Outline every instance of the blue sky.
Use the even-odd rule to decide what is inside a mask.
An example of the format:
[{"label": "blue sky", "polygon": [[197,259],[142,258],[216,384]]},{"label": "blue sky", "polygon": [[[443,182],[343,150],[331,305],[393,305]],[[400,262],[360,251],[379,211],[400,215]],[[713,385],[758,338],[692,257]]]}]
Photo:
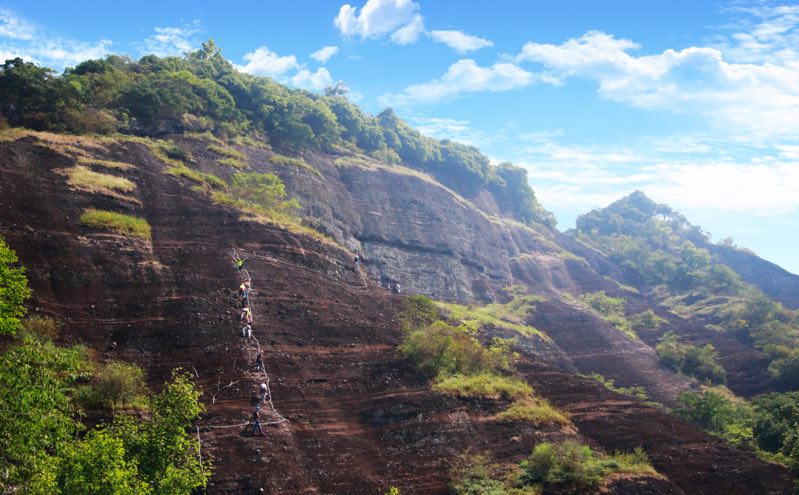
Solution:
[{"label": "blue sky", "polygon": [[139,2],[122,5],[110,2],[0,2],[0,57],[21,56],[58,69],[110,53],[171,55],[195,48],[212,36],[229,59],[246,72],[269,76],[289,85],[317,91],[340,79],[351,88],[351,98],[374,114],[389,106],[424,133],[480,146],[494,161],[512,161],[528,169],[532,185],[544,205],[556,214],[561,229],[570,228],[576,216],[639,189],[679,210],[719,240],[726,237],[797,274],[799,269],[799,4],[758,1],[707,2],[573,1],[549,2],[512,1],[394,0],[215,2]]}]

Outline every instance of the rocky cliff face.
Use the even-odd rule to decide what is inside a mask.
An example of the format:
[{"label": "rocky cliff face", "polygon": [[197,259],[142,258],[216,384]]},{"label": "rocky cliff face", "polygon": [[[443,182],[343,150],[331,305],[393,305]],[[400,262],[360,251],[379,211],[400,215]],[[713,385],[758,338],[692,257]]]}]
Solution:
[{"label": "rocky cliff face", "polygon": [[[504,401],[450,399],[431,393],[428,386],[393,350],[401,335],[393,318],[402,300],[359,276],[346,249],[272,226],[239,220],[239,213],[213,203],[186,180],[163,174],[164,166],[144,145],[124,140],[98,142],[70,137],[41,135],[0,143],[0,233],[21,256],[35,293],[34,308],[65,320],[64,340],[87,343],[100,357],[135,361],[144,367],[154,385],[178,365],[196,374],[209,412],[199,422],[204,452],[217,462],[209,493],[381,493],[394,484],[407,493],[446,493],[450,459],[474,445],[500,462],[519,462],[537,442],[573,437],[610,451],[643,446],[666,479],[643,478],[613,481],[609,493],[788,493],[791,481],[788,471],[731,448],[658,410],[613,393],[572,373],[598,371],[624,385],[643,385],[665,403],[688,383],[658,366],[646,341],[632,341],[563,295],[603,290],[616,294],[625,290],[597,273],[590,263],[568,254],[568,240],[545,228],[530,228],[493,215],[487,193],[468,201],[413,171],[333,156],[305,156],[321,173],[273,163],[265,151],[243,147],[252,170],[277,172],[316,223],[342,245],[363,253],[369,280],[401,283],[404,289],[457,301],[492,300],[509,279],[547,297],[529,321],[551,336],[552,343],[524,339],[521,370],[539,394],[571,413],[577,430],[493,421]],[[231,247],[242,251],[254,281],[255,336],[264,348],[276,409],[290,421],[269,428],[266,440],[244,434],[250,391],[262,379],[253,368],[254,343],[240,340],[233,303],[238,277],[227,257]],[[57,170],[74,164],[75,158],[64,142],[95,158],[130,162],[132,169],[113,172],[137,184],[129,200],[70,189]],[[78,215],[89,206],[145,216],[153,228],[152,241],[136,240],[81,225]],[[228,178],[234,170],[217,165],[201,140],[176,137],[178,144],[194,151],[196,168]],[[644,299],[627,293],[634,311],[647,306]]]}]

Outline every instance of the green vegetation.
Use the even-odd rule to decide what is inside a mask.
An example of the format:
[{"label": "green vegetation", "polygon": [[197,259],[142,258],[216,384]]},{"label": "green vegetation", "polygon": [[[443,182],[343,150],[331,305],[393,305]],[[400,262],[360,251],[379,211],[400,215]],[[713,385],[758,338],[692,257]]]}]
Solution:
[{"label": "green vegetation", "polygon": [[[440,303],[423,296],[410,296],[405,299],[405,310],[396,316],[406,336],[397,349],[421,373],[433,380],[432,390],[446,395],[468,398],[504,399],[513,401],[508,408],[496,415],[496,420],[503,422],[522,422],[540,426],[545,424],[560,425],[570,424],[567,417],[543,399],[533,395],[533,390],[525,381],[513,376],[518,355],[512,348],[517,339],[492,338],[489,345],[483,345],[478,338],[481,326],[473,324],[474,320],[468,319],[462,322],[454,321],[452,312],[448,315],[449,321],[442,320],[439,311]],[[510,302],[504,310],[509,313],[526,311],[523,303],[517,301],[515,305]]]},{"label": "green vegetation", "polygon": [[87,166],[96,166],[111,169],[124,171],[129,170],[136,167],[134,165],[127,163],[118,161],[97,159],[80,156],[78,159],[79,164]]},{"label": "green vegetation", "polygon": [[613,379],[609,379],[598,373],[592,373],[586,377],[593,379],[604,386],[604,387],[613,392],[632,397],[645,401],[648,399],[646,391],[643,387],[638,386],[628,387],[617,387]]},{"label": "green vegetation", "polygon": [[25,301],[30,297],[31,292],[28,286],[24,267],[18,265],[18,259],[16,254],[6,243],[4,239],[0,238],[0,335],[14,335],[22,327],[21,318],[25,316],[26,312],[24,305]]},{"label": "green vegetation", "polygon": [[[200,463],[197,456],[199,445],[190,435],[191,422],[204,410],[189,375],[176,373],[157,395],[148,395],[143,385],[141,369],[125,363],[112,363],[99,367],[90,361],[87,349],[81,346],[58,347],[48,337],[57,331],[57,324],[49,318],[34,315],[25,320],[23,332],[19,320],[25,313],[23,305],[30,293],[22,269],[14,266],[17,257],[0,239],[0,321],[4,333],[20,333],[0,351],[0,492],[40,495],[127,494],[146,494],[187,495],[205,487],[210,475],[209,465]],[[115,412],[110,423],[84,424],[80,420],[84,415],[81,404],[88,386],[112,406],[129,405],[137,402],[149,411],[147,418]]]},{"label": "green vegetation", "polygon": [[99,367],[94,374],[91,384],[81,386],[76,390],[75,399],[82,407],[89,409],[98,409],[109,408],[113,410],[121,408],[137,408],[142,409],[146,407],[146,389],[143,370],[137,366],[123,362],[110,362]]},{"label": "green vegetation", "polygon": [[291,166],[304,169],[316,175],[321,177],[321,174],[317,168],[313,166],[308,163],[302,158],[295,158],[282,155],[275,153],[270,157],[270,162],[280,165],[287,166]]},{"label": "green vegetation", "polygon": [[580,295],[580,300],[599,315],[603,319],[609,323],[615,328],[634,340],[638,339],[637,335],[634,331],[631,324],[625,316],[624,307],[627,301],[623,298],[608,297],[604,291]]},{"label": "green vegetation", "polygon": [[432,390],[447,395],[462,397],[499,399],[503,397],[510,399],[523,399],[532,394],[532,388],[526,383],[518,379],[506,377],[489,372],[482,372],[478,374],[465,375],[459,374],[445,377],[436,381],[433,385]]},{"label": "green vegetation", "polygon": [[208,144],[207,150],[223,157],[218,160],[219,164],[233,167],[239,169],[245,169],[247,166],[245,154],[231,147],[220,144]]},{"label": "green vegetation", "polygon": [[550,341],[549,337],[538,329],[524,323],[525,319],[531,315],[536,305],[544,300],[540,297],[521,293],[518,288],[509,288],[508,292],[512,299],[507,304],[495,303],[484,306],[466,306],[452,303],[436,302],[437,307],[447,313],[447,318],[476,330],[483,327],[493,327],[513,331],[525,336],[535,336],[545,341]]},{"label": "green vegetation", "polygon": [[629,453],[617,453],[610,455],[597,454],[590,447],[569,439],[560,443],[544,442],[536,445],[530,456],[518,465],[511,467],[489,465],[484,455],[465,455],[456,460],[452,475],[453,480],[450,487],[455,495],[523,495],[549,493],[577,493],[581,494],[596,493],[608,477],[614,474],[660,477],[656,470],[652,467],[645,452],[639,448]]},{"label": "green vegetation", "polygon": [[633,316],[630,320],[630,325],[633,331],[637,333],[644,330],[655,330],[659,328],[664,321],[662,318],[658,317],[652,309],[648,309]]},{"label": "green vegetation", "polygon": [[[439,181],[452,189],[470,197],[482,186],[494,194],[501,209],[527,224],[538,223],[554,226],[554,216],[541,207],[528,183],[526,171],[507,162],[493,167],[487,157],[471,146],[426,137],[411,128],[388,109],[376,117],[366,114],[346,99],[346,93],[332,88],[323,95],[285,88],[271,79],[240,73],[223,55],[212,39],[198,50],[179,57],[146,56],[137,61],[113,55],[100,60],[85,61],[59,75],[18,58],[0,65],[0,117],[10,125],[57,132],[111,134],[117,132],[132,135],[156,136],[168,133],[184,133],[191,136],[215,136],[217,145],[225,141],[265,147],[267,142],[279,149],[296,151],[308,149],[368,155],[389,165],[398,163],[430,173]],[[232,157],[223,157],[230,165],[241,163]]]},{"label": "green vegetation", "polygon": [[694,377],[701,380],[717,384],[722,384],[726,382],[726,371],[717,361],[718,355],[711,343],[701,347],[681,342],[676,334],[668,332],[656,346],[656,352],[661,363],[674,370]]},{"label": "green vegetation", "polygon": [[22,324],[25,332],[44,339],[55,340],[61,332],[61,324],[56,320],[52,318],[40,315],[31,315],[23,320]]},{"label": "green vegetation", "polygon": [[116,191],[128,192],[133,191],[136,187],[135,183],[127,179],[112,175],[96,172],[82,165],[76,165],[76,166],[58,171],[68,177],[68,184],[75,189],[93,193],[98,193],[129,200],[134,200],[118,193]]},{"label": "green vegetation", "polygon": [[679,407],[674,412],[681,417],[695,423],[710,433],[720,437],[735,446],[755,451],[764,460],[783,464],[791,468],[794,474],[799,474],[799,443],[797,443],[797,431],[799,431],[799,392],[771,393],[759,396],[747,402],[734,396],[726,390],[715,388],[697,392],[687,391],[678,396]]},{"label": "green vegetation", "polygon": [[505,410],[496,415],[496,420],[502,422],[519,422],[532,424],[534,426],[539,427],[547,424],[564,426],[571,423],[565,414],[554,407],[548,402],[542,398],[534,397],[535,398],[521,400],[512,404]]},{"label": "green vegetation", "polygon": [[150,240],[151,238],[151,228],[148,222],[143,218],[114,212],[94,209],[85,209],[79,220],[88,226],[112,230],[124,235]]},{"label": "green vegetation", "polygon": [[183,164],[179,164],[168,167],[165,171],[165,173],[178,177],[183,177],[209,188],[219,189],[223,190],[227,188],[227,184],[221,179],[215,175],[202,172],[190,168]]}]

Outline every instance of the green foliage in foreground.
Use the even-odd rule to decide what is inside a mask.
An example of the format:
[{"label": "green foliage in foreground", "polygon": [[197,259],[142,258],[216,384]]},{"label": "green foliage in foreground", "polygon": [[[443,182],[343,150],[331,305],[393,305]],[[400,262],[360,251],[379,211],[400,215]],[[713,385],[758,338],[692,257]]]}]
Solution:
[{"label": "green foliage in foreground", "polygon": [[18,266],[18,259],[16,253],[0,237],[0,335],[15,334],[21,327],[20,319],[26,314],[24,303],[30,296],[31,292],[27,284],[24,267]]},{"label": "green foliage in foreground", "polygon": [[668,332],[655,347],[659,360],[666,366],[676,371],[693,376],[698,379],[721,385],[726,382],[726,370],[717,362],[718,354],[710,343],[702,347],[681,342],[676,334]]},{"label": "green foliage in foreground", "polygon": [[200,465],[197,456],[198,445],[189,434],[191,423],[202,410],[198,394],[188,375],[176,374],[160,393],[149,398],[150,418],[146,420],[123,414],[116,414],[112,423],[89,428],[80,422],[81,410],[75,398],[79,384],[92,378],[91,367],[85,347],[62,348],[45,339],[24,333],[21,338],[0,355],[0,486],[0,492],[49,495],[110,494],[160,494],[187,495],[207,484],[209,466]]},{"label": "green foliage in foreground", "polygon": [[613,474],[622,474],[660,477],[651,465],[645,452],[639,448],[629,453],[617,453],[610,455],[597,454],[590,447],[568,439],[561,443],[544,442],[536,445],[530,456],[518,465],[511,468],[489,465],[485,456],[462,456],[455,464],[450,488],[455,495],[513,495],[550,493],[581,494],[596,493],[607,477]]},{"label": "green foliage in foreground", "polygon": [[734,398],[730,394],[710,389],[706,389],[698,392],[686,391],[678,396],[679,407],[675,411],[677,415],[694,423],[711,433],[740,448],[753,450],[763,459],[772,462],[778,462],[791,468],[795,474],[799,473],[799,392],[771,393],[755,397],[749,402]]},{"label": "green foliage in foreground", "polygon": [[85,210],[80,218],[81,222],[89,226],[103,229],[112,230],[121,234],[133,237],[137,237],[148,240],[151,240],[151,228],[146,219],[139,217],[109,211],[99,210],[90,208]]}]

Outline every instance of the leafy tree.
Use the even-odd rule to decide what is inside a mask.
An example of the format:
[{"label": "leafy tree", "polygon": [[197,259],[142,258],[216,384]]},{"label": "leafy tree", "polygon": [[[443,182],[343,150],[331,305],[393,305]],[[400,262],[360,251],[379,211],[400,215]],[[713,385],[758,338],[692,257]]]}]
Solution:
[{"label": "leafy tree", "polygon": [[239,200],[267,211],[274,211],[288,213],[300,206],[296,199],[285,201],[286,195],[285,185],[279,177],[270,173],[238,173],[233,174],[231,185],[229,189],[231,195]]},{"label": "leafy tree", "polygon": [[24,268],[16,265],[18,261],[16,253],[0,237],[0,335],[7,334],[15,334],[21,326],[20,318],[24,316],[26,311],[24,305],[25,301],[30,297],[31,292],[28,287]]},{"label": "leafy tree", "polygon": [[707,380],[713,383],[724,383],[726,379],[726,370],[717,362],[718,354],[711,344],[700,347],[681,342],[676,334],[669,331],[656,346],[656,351],[661,363],[674,370],[694,376],[701,380]]}]

